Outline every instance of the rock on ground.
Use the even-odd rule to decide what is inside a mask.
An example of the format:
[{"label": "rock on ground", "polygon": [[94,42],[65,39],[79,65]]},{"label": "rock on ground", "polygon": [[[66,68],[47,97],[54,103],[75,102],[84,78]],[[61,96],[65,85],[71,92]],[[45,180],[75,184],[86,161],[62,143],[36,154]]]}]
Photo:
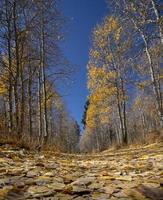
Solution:
[{"label": "rock on ground", "polygon": [[163,200],[163,144],[159,143],[135,149],[123,149],[115,151],[106,151],[99,154],[88,155],[56,154],[51,152],[49,153],[36,154],[20,149],[15,149],[9,146],[10,145],[0,147],[0,200],[82,200],[105,200],[109,199],[114,200],[146,200],[150,199],[155,200]]}]

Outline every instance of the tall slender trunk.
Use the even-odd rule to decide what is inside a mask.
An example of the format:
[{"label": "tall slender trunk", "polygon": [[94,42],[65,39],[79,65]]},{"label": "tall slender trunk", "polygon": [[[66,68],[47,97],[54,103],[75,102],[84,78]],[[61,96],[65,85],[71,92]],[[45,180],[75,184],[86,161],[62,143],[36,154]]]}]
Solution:
[{"label": "tall slender trunk", "polygon": [[41,96],[42,98],[41,93],[41,68],[39,65],[38,76],[38,123],[39,127],[38,125],[39,135],[39,139],[40,143],[42,139],[42,113],[41,98],[42,100]]},{"label": "tall slender trunk", "polygon": [[44,136],[45,142],[46,142],[48,135],[48,127],[47,112],[47,97],[46,84],[45,69],[44,64],[42,67],[42,79],[43,87],[42,85],[43,97],[44,111],[43,115],[44,125]]},{"label": "tall slender trunk", "polygon": [[139,108],[140,116],[142,123],[143,128],[142,126],[143,130],[142,129],[143,134],[143,143],[145,140],[145,135],[146,131],[145,126],[146,128],[145,122],[145,118],[144,114],[141,109],[142,108]]},{"label": "tall slender trunk", "polygon": [[123,116],[123,126],[124,132],[123,130],[124,135],[123,138],[123,142],[126,144],[128,144],[128,139],[127,124],[126,109],[126,102],[125,97],[126,99],[125,95],[124,82],[122,78],[121,79],[122,96],[122,99],[123,97],[122,102],[122,108],[123,112],[122,110]]},{"label": "tall slender trunk", "polygon": [[118,125],[116,127],[116,138],[118,142],[118,145],[121,145],[122,141],[121,140],[120,133]]},{"label": "tall slender trunk", "polygon": [[162,45],[163,43],[163,35],[161,26],[159,25],[160,21],[159,11],[158,13],[158,11],[155,3],[154,0],[151,0],[152,5],[156,18],[157,24],[158,24],[160,39]]},{"label": "tall slender trunk", "polygon": [[148,43],[148,42],[143,32],[142,31],[137,25],[133,19],[132,20],[132,21],[136,29],[140,34],[143,40],[145,48],[145,52],[147,56],[149,64],[150,75],[152,84],[153,91],[156,99],[156,105],[158,114],[160,118],[160,123],[162,128],[163,126],[163,108],[161,107],[162,103],[162,98],[161,100],[159,94],[162,92],[158,90],[160,89],[158,84],[157,83],[156,77],[153,65],[152,58],[152,57],[149,50]]},{"label": "tall slender trunk", "polygon": [[44,25],[45,21],[44,23],[44,16],[43,9],[42,7],[41,26],[41,64],[42,80],[42,86],[43,100],[44,110],[43,114],[44,128],[44,143],[46,143],[48,138],[48,125],[47,108],[47,99],[46,82],[45,65],[45,32],[44,27],[45,29]]},{"label": "tall slender trunk", "polygon": [[16,12],[17,4],[17,0],[14,0],[13,5],[13,21],[14,29],[15,41],[15,45],[16,61],[16,71],[15,82],[14,87],[15,103],[16,109],[15,109],[16,125],[16,131],[18,135],[20,135],[19,124],[19,104],[18,91],[19,75],[19,47],[18,38],[17,21],[17,16]]},{"label": "tall slender trunk", "polygon": [[29,122],[29,130],[30,140],[32,137],[32,93],[31,89],[32,79],[32,71],[31,67],[30,58],[29,59],[28,65],[29,63],[28,70],[28,108]]},{"label": "tall slender trunk", "polygon": [[5,128],[7,127],[8,123],[7,109],[7,102],[5,98],[5,96],[3,100],[4,114],[4,118],[5,116],[4,120]]},{"label": "tall slender trunk", "polygon": [[120,126],[121,134],[122,141],[124,144],[124,131],[123,118],[121,108],[121,102],[120,97],[119,90],[117,82],[116,83],[116,94],[117,104],[118,114],[120,122]]},{"label": "tall slender trunk", "polygon": [[13,117],[12,100],[12,66],[11,49],[11,14],[8,9],[9,9],[8,0],[5,0],[6,14],[7,30],[8,35],[7,40],[7,46],[8,44],[7,49],[8,53],[9,73],[8,81],[9,81],[8,95],[9,103],[9,132],[12,132],[13,126]]},{"label": "tall slender trunk", "polygon": [[[152,61],[152,57],[149,50],[148,41],[145,36],[143,31],[138,26],[138,25],[133,17],[127,14],[128,19],[132,22],[135,28],[139,33],[142,38],[142,39],[144,43],[145,49],[145,53],[146,53],[149,64],[150,75],[152,84],[152,88],[155,96],[156,102],[156,106],[158,115],[160,119],[160,124],[162,128],[163,126],[163,108],[161,107],[162,103],[162,98],[161,100],[159,96],[160,92],[159,89],[159,85],[157,84],[157,80],[156,80],[154,67]],[[152,0],[151,1],[157,20],[157,23],[159,23],[159,15],[154,1]],[[161,27],[159,25],[159,31],[161,42],[161,44],[163,40],[162,31]],[[126,10],[128,10],[127,4],[126,0],[123,0],[123,4],[124,4]]]},{"label": "tall slender trunk", "polygon": [[20,72],[21,88],[21,108],[20,123],[20,133],[23,134],[24,132],[24,123],[25,107],[25,87],[24,83],[23,68],[23,40],[21,46],[21,57],[20,68]]},{"label": "tall slender trunk", "polygon": [[[121,107],[122,107],[121,105],[120,94],[118,82],[118,80],[116,77],[115,81],[116,93],[116,99],[117,103],[116,104],[118,112],[118,116],[120,121],[120,132],[121,136],[118,134],[118,138],[119,136],[122,138],[120,138],[122,143],[124,143],[123,138],[124,140],[124,128],[122,112],[121,109],[122,111]],[[117,78],[119,75],[117,68],[117,66],[114,56],[113,51],[111,47],[111,45],[109,45],[110,50],[112,55],[113,61],[113,63],[114,73],[115,71]],[[108,42],[110,43],[109,39],[108,37]]]},{"label": "tall slender trunk", "polygon": [[96,146],[98,148],[96,148],[99,152],[100,150],[100,144],[98,135],[96,130],[95,129],[95,134]]},{"label": "tall slender trunk", "polygon": [[162,94],[161,90],[162,92],[161,88],[160,77],[160,73],[158,73],[158,78],[157,76],[158,84],[158,89],[159,93],[160,105],[160,106],[163,113],[163,101]]},{"label": "tall slender trunk", "polygon": [[161,101],[162,101],[159,96],[160,91],[159,90],[156,79],[154,70],[152,60],[150,53],[148,49],[148,44],[146,40],[144,35],[142,33],[142,37],[145,45],[145,51],[147,55],[149,63],[150,70],[150,74],[153,88],[153,91],[155,95],[156,99],[156,103],[158,114],[160,118],[161,126],[163,126],[163,111],[161,107]]}]

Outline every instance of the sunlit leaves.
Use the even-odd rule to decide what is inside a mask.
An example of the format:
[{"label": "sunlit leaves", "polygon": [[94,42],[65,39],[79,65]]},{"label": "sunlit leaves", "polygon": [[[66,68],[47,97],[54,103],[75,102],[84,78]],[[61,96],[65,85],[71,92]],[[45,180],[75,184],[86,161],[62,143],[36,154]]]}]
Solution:
[{"label": "sunlit leaves", "polygon": [[[104,125],[108,125],[110,122],[111,114],[113,111],[113,104],[116,104],[117,98],[120,104],[126,101],[127,97],[122,90],[121,83],[120,72],[116,65],[114,56],[112,50],[111,42],[115,45],[113,49],[118,52],[119,44],[121,37],[123,31],[117,18],[112,16],[107,16],[101,24],[97,25],[93,32],[93,44],[89,55],[90,57],[88,65],[88,79],[87,86],[90,92],[89,97],[89,106],[87,110],[86,121],[86,128],[89,128],[89,134],[91,129],[98,128]],[[118,92],[118,98],[117,95],[117,90]]]},{"label": "sunlit leaves", "polygon": [[111,53],[106,56],[106,60],[109,62],[111,62],[113,58],[112,54]]},{"label": "sunlit leaves", "polygon": [[90,56],[95,59],[99,59],[100,57],[100,53],[96,50],[90,50]]},{"label": "sunlit leaves", "polygon": [[119,28],[115,31],[114,38],[117,42],[120,38],[122,29],[121,27]]},{"label": "sunlit leaves", "polygon": [[7,93],[7,89],[6,85],[2,82],[0,80],[0,95],[3,95]]}]

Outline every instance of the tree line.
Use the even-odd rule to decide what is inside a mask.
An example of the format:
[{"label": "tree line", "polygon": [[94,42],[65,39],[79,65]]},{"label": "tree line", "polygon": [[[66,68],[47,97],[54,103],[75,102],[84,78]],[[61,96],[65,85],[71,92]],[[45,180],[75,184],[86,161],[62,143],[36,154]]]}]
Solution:
[{"label": "tree line", "polygon": [[106,149],[112,144],[125,145],[132,143],[136,141],[143,142],[147,142],[149,133],[156,130],[161,130],[163,126],[163,103],[162,99],[163,85],[163,70],[161,62],[162,56],[163,32],[163,19],[161,13],[161,1],[149,0],[135,0],[131,1],[127,0],[108,0],[109,14],[93,29],[92,36],[92,43],[89,54],[89,59],[87,67],[87,72],[88,80],[87,85],[89,92],[83,117],[84,131],[81,141],[81,149],[85,151],[98,151]]},{"label": "tree line", "polygon": [[77,123],[69,115],[62,100],[62,98],[57,89],[57,81],[68,79],[71,75],[72,71],[72,67],[64,57],[62,54],[59,43],[63,40],[64,34],[64,26],[65,20],[59,8],[59,2],[56,0],[0,0],[0,137],[6,137],[5,136],[18,139],[30,143],[28,144],[35,143],[41,145],[51,144],[62,151],[75,151],[79,138],[80,131]]}]

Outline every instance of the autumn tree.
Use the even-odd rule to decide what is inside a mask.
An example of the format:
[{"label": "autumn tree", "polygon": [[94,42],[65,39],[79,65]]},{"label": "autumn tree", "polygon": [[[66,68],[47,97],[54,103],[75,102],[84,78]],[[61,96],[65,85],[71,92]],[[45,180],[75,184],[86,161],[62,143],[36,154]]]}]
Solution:
[{"label": "autumn tree", "polygon": [[[111,126],[111,122],[113,117],[112,113],[116,111],[119,121],[120,126],[115,130],[117,139],[121,143],[127,143],[128,141],[127,127],[126,104],[127,97],[126,90],[126,74],[127,68],[126,66],[127,60],[125,57],[125,52],[126,48],[130,45],[129,40],[123,38],[128,35],[123,34],[123,29],[120,25],[117,18],[115,18],[112,16],[107,16],[102,24],[97,26],[93,33],[93,47],[90,51],[90,60],[88,66],[88,88],[90,92],[89,99],[89,106],[87,110],[86,123],[88,129],[98,126],[106,125],[106,124]],[[99,134],[103,131],[99,131],[98,135]]]},{"label": "autumn tree", "polygon": [[[161,18],[158,5],[153,1],[123,1],[123,5],[120,1],[109,1],[110,14],[106,17],[101,24],[97,25],[93,32],[92,43],[88,65],[88,84],[89,94],[88,98],[89,104],[85,110],[84,117],[85,131],[80,143],[91,151],[93,150],[90,146],[94,146],[96,150],[101,150],[101,146],[105,146],[103,138],[108,142],[108,146],[113,143],[126,145],[137,140],[145,142],[147,133],[160,128],[162,123],[162,82],[161,53],[162,39]],[[106,133],[109,139],[106,139]]]},{"label": "autumn tree", "polygon": [[[162,117],[163,113],[162,100],[162,87],[159,87],[163,84],[160,82],[161,70],[161,64],[160,60],[161,56],[160,52],[162,47],[162,21],[159,9],[161,3],[150,0],[145,1],[143,0],[129,2],[128,0],[124,0],[122,5],[121,1],[112,1],[114,7],[118,12],[121,18],[126,18],[135,32],[134,37],[134,42],[133,46],[137,47],[139,49],[139,53],[138,60],[134,60],[139,63],[141,59],[144,63],[144,60],[147,64],[141,65],[141,66],[141,72],[145,71],[151,83],[150,85],[152,90],[155,97],[155,103],[156,107],[160,120],[160,124],[162,127]],[[152,49],[161,49],[153,54]],[[143,50],[145,53],[145,57],[142,59],[142,55],[144,55]],[[136,67],[140,65],[137,63]],[[157,59],[157,65],[155,62]],[[112,2],[108,2],[109,4]],[[114,13],[114,8],[113,10]]]},{"label": "autumn tree", "polygon": [[[26,142],[31,142],[39,143],[42,145],[50,142],[51,138],[55,137],[55,132],[61,124],[57,124],[59,116],[55,112],[63,113],[67,112],[63,105],[63,109],[58,109],[57,105],[62,104],[62,98],[59,98],[59,93],[56,88],[59,80],[62,84],[65,77],[68,79],[71,75],[72,67],[62,55],[62,53],[59,47],[59,43],[63,38],[63,30],[64,18],[58,8],[58,2],[55,0],[42,1],[24,0],[0,0],[0,42],[1,46],[0,53],[0,88],[2,116],[4,122],[5,122],[1,130],[4,129],[7,135],[8,131],[13,137],[13,135]],[[74,127],[74,120],[70,120],[71,117],[66,113],[63,117],[63,121],[72,121],[67,123],[68,128]],[[66,150],[66,143],[69,140],[65,140],[64,144]],[[62,135],[62,132],[57,133]],[[71,135],[71,132],[66,133]]]}]

